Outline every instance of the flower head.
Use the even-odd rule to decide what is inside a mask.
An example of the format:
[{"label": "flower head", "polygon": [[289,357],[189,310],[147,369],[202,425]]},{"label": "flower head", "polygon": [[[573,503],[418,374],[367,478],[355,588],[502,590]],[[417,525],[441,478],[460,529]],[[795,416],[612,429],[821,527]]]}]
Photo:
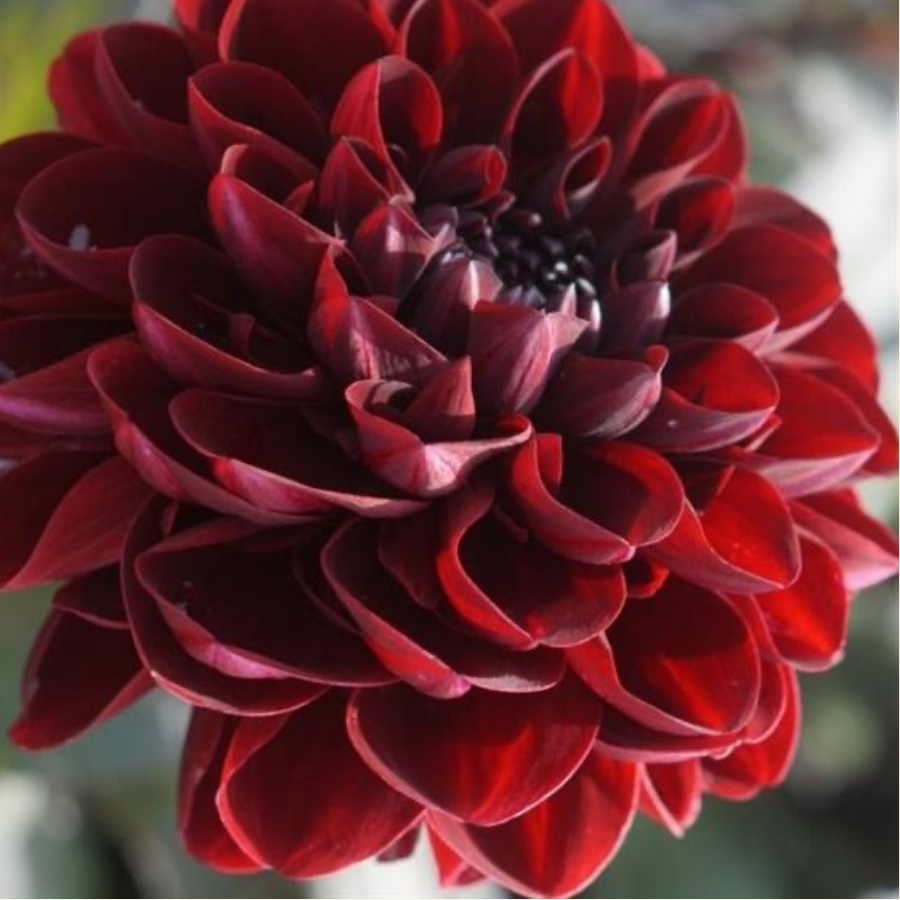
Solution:
[{"label": "flower head", "polygon": [[877,404],[875,346],[843,297],[831,237],[821,219],[782,192],[747,184],[745,136],[732,98],[707,79],[670,75],[602,0],[177,0],[178,30],[136,22],[77,36],[53,66],[49,83],[63,131],[29,135],[0,148],[0,451],[14,463],[0,479],[0,578],[6,588],[63,580],[29,662],[15,741],[33,749],[64,742],[158,686],[193,707],[180,784],[180,827],[188,850],[218,869],[315,877],[374,855],[402,856],[424,829],[447,884],[488,877],[524,894],[562,896],[584,887],[615,853],[637,811],[679,835],[695,820],[705,791],[740,800],[784,779],[801,722],[796,670],[823,670],[842,656],[850,593],[896,571],[894,537],[860,510],[850,479],[896,469],[896,434]]}]

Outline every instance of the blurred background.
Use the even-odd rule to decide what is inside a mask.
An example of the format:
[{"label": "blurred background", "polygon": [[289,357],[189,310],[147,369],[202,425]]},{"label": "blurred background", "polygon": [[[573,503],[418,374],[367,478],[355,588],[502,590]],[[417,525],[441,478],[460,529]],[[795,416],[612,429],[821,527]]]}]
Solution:
[{"label": "blurred background", "polygon": [[[651,45],[673,70],[710,73],[739,95],[750,128],[754,179],[787,187],[824,216],[837,232],[847,292],[882,344],[884,403],[897,416],[898,253],[898,12],[895,0],[619,0],[619,9],[638,38]],[[584,897],[896,897],[898,876],[898,614],[896,581],[870,592],[855,603],[847,661],[831,674],[804,678],[804,734],[797,764],[785,789],[739,806],[708,798],[700,821],[683,841],[676,841],[646,821],[638,821],[618,858]],[[158,693],[68,748],[27,756],[0,739],[0,897],[484,897],[485,888],[453,894],[438,892],[427,859],[357,869],[315,884],[295,885],[270,875],[228,879],[201,868],[182,853],[174,833],[174,780],[185,719],[181,707]],[[97,22],[123,17],[165,18],[167,0],[0,0],[0,139],[53,124],[43,85],[47,65],[70,35]],[[0,722],[5,730],[16,714],[18,675],[50,593],[30,591],[0,599]],[[870,508],[897,527],[897,484],[867,485]]]}]

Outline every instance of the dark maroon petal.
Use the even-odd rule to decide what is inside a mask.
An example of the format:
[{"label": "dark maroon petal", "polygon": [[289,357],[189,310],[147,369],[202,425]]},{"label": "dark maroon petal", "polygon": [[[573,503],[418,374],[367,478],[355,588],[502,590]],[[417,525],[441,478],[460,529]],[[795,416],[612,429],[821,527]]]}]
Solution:
[{"label": "dark maroon petal", "polygon": [[262,867],[245,854],[234,841],[223,824],[214,800],[219,788],[224,760],[237,720],[201,708],[194,708],[182,753],[178,790],[178,827],[184,846],[191,854],[219,871],[230,873],[257,872]]},{"label": "dark maroon petal", "polygon": [[10,736],[17,745],[30,750],[44,749],[70,740],[92,726],[113,716],[138,699],[153,685],[137,656],[131,636],[127,631],[102,627],[60,610],[52,610],[32,648],[23,679],[23,710],[10,730]]},{"label": "dark maroon petal", "polygon": [[403,299],[437,252],[442,248],[443,241],[427,232],[411,213],[397,206],[385,205],[375,209],[360,222],[351,243],[353,253],[363,270],[374,293]]},{"label": "dark maroon petal", "polygon": [[416,192],[418,200],[423,203],[440,202],[462,207],[477,206],[495,197],[504,185],[507,173],[506,159],[499,149],[490,145],[466,145],[449,151],[429,166]]},{"label": "dark maroon petal", "polygon": [[194,69],[188,48],[180,35],[174,30],[150,22],[135,22],[109,26],[100,32],[95,65],[99,93],[131,145],[189,169],[198,170],[201,159],[187,123],[187,110],[184,86]]},{"label": "dark maroon petal", "polygon": [[352,75],[364,65],[388,52],[385,37],[373,20],[352,0],[332,0],[324,6],[315,0],[234,0],[224,18],[219,35],[219,51],[223,59],[260,63],[286,76],[318,108],[327,108],[335,103]]},{"label": "dark maroon petal", "polygon": [[700,815],[702,796],[702,780],[699,760],[688,760],[680,763],[660,764],[647,764],[644,768],[641,790],[641,810],[676,837],[682,837]]},{"label": "dark maroon petal", "polygon": [[722,597],[672,577],[651,601],[628,603],[604,636],[566,651],[568,660],[580,677],[603,698],[633,720],[653,729],[683,736],[735,732],[749,720],[756,707],[760,689],[760,665],[758,649],[741,616]]},{"label": "dark maroon petal", "polygon": [[835,258],[836,253],[830,229],[820,217],[791,196],[771,187],[752,185],[743,185],[735,191],[735,213],[733,223],[735,228],[758,224],[774,224],[808,240],[823,255]]},{"label": "dark maroon petal", "polygon": [[576,680],[570,679],[551,690],[527,695],[499,695],[478,689],[450,702],[427,698],[405,685],[359,691],[354,694],[348,710],[348,728],[352,742],[368,765],[389,784],[429,807],[471,823],[496,824],[522,814],[561,787],[576,771],[591,747],[600,717],[599,706]]},{"label": "dark maroon petal", "polygon": [[324,155],[326,137],[321,120],[305,98],[286,78],[271,69],[250,63],[228,62],[207,66],[190,79],[188,90],[191,124],[198,143],[210,167],[217,169],[226,150],[236,144],[253,146],[266,151],[276,159],[290,162],[296,153],[318,163]]},{"label": "dark maroon petal", "polygon": [[799,578],[788,589],[760,594],[757,599],[765,617],[772,639],[781,656],[797,668],[812,670],[821,670],[835,664],[840,658],[846,641],[849,612],[849,598],[843,582],[843,573],[837,557],[819,541],[803,538],[801,542],[802,566]]},{"label": "dark maroon petal", "polygon": [[865,420],[857,407],[845,394],[811,374],[780,365],[775,371],[780,397],[776,412],[781,421],[780,427],[760,445],[746,461],[788,496],[794,497],[821,491],[844,481],[866,464],[878,447],[880,439],[878,434]]},{"label": "dark maroon petal", "polygon": [[174,236],[159,236],[143,242],[134,253],[131,264],[131,281],[136,301],[132,314],[142,343],[159,367],[181,383],[282,399],[306,399],[319,396],[326,390],[320,373],[312,368],[312,362],[241,310],[246,292],[225,257],[200,242]]},{"label": "dark maroon petal", "polygon": [[447,888],[459,887],[477,883],[486,877],[471,866],[442,840],[432,828],[426,828],[429,840],[438,871],[439,881],[442,887]]},{"label": "dark maroon petal", "polygon": [[402,585],[413,600],[427,609],[435,609],[441,604],[444,595],[434,563],[439,543],[438,519],[433,506],[421,514],[386,521],[381,528],[378,545],[378,559],[382,566]]},{"label": "dark maroon petal", "polygon": [[799,525],[808,530],[826,544],[837,557],[841,565],[846,586],[850,591],[857,591],[875,584],[895,574],[898,568],[898,555],[897,538],[889,528],[866,514],[851,491],[843,490],[820,493],[791,503],[791,510]]},{"label": "dark maroon petal", "polygon": [[607,353],[628,352],[640,348],[645,348],[657,342],[665,331],[671,305],[669,287],[664,281],[652,280],[638,280],[610,293],[603,298],[603,318],[600,337],[600,348]]},{"label": "dark maroon petal", "polygon": [[595,749],[566,785],[535,808],[504,824],[489,828],[464,823],[438,813],[429,813],[429,826],[459,854],[490,877],[514,891],[532,897],[561,897],[574,895],[595,879],[614,856],[625,837],[637,807],[641,768],[633,764],[613,761]]},{"label": "dark maroon petal", "polygon": [[99,626],[110,628],[128,629],[128,624],[121,595],[119,566],[110,566],[69,581],[56,591],[53,597],[54,608],[73,614]]},{"label": "dark maroon petal", "polygon": [[326,252],[337,240],[236,177],[220,174],[213,179],[209,193],[210,214],[221,241],[266,310],[277,320],[295,331],[301,323],[312,302],[313,288]]},{"label": "dark maroon petal", "polygon": [[152,362],[145,352],[130,339],[120,339],[95,350],[89,361],[88,371],[92,381],[102,398],[112,425],[118,451],[156,491],[172,498],[196,503],[218,512],[268,524],[296,524],[298,518],[258,508],[216,484],[204,470],[204,460],[180,438],[170,419],[169,403],[177,393],[177,388]]},{"label": "dark maroon petal", "polygon": [[525,81],[504,125],[504,145],[508,144],[513,182],[519,182],[543,164],[550,163],[562,154],[583,144],[594,132],[603,110],[603,91],[598,71],[588,56],[568,48],[559,52],[538,67]]},{"label": "dark maroon petal", "polygon": [[514,91],[518,75],[516,54],[509,37],[493,16],[475,0],[419,0],[403,20],[397,35],[397,52],[411,59],[431,75],[441,94],[443,104],[446,141],[451,144],[466,144],[492,140],[497,136],[502,117]]},{"label": "dark maroon petal", "polygon": [[126,302],[130,297],[127,270],[132,249],[145,237],[159,232],[200,235],[204,232],[202,193],[193,178],[181,170],[137,151],[108,148],[84,151],[55,163],[30,182],[20,198],[16,213],[30,245],[54,270],[94,292]]},{"label": "dark maroon petal", "polygon": [[754,593],[786,587],[796,581],[801,565],[799,543],[790,512],[784,499],[765,479],[749,471],[736,469],[721,492],[699,515],[689,503],[685,504],[683,515],[673,532],[662,541],[644,551],[648,557],[665,565],[686,579],[713,590],[738,593]]},{"label": "dark maroon petal", "polygon": [[321,561],[325,575],[340,601],[356,622],[367,642],[386,668],[424,694],[441,699],[458,697],[474,686],[502,693],[523,693],[547,690],[559,682],[565,672],[562,656],[554,651],[536,650],[529,653],[511,652],[448,628],[430,612],[415,603],[381,565],[380,558],[383,554],[378,532],[373,524],[358,520],[339,529],[324,548]]},{"label": "dark maroon petal", "polygon": [[577,216],[588,207],[601,186],[612,159],[612,145],[607,137],[591,141],[575,150],[560,154],[555,162],[542,172],[528,192],[531,204],[551,222],[564,223]]},{"label": "dark maroon petal", "polygon": [[[344,721],[345,699],[343,692],[335,691],[299,712],[277,719],[243,719],[235,733],[226,758],[218,801],[219,811],[229,832],[249,856],[291,878],[308,878],[327,874],[374,855],[388,847],[421,816],[421,808],[388,786],[361,760],[347,738]],[[365,828],[359,828],[360,810],[365,810]]]},{"label": "dark maroon petal", "polygon": [[537,643],[553,646],[567,646],[585,641],[607,627],[620,611],[625,599],[624,582],[619,568],[592,566],[559,558],[541,546],[511,531],[500,515],[491,514],[492,490],[473,487],[452,497],[441,514],[441,542],[436,559],[437,571],[450,605],[471,627],[491,641],[516,649],[528,649]]},{"label": "dark maroon petal", "polygon": [[[557,436],[540,435],[537,439],[516,451],[509,469],[507,483],[514,503],[528,528],[549,548],[570,559],[601,565],[626,561],[632,557],[636,546],[655,543],[665,537],[678,521],[684,501],[682,489],[674,470],[658,455],[639,446],[620,442],[597,443],[584,450],[570,453],[563,465],[561,444]],[[549,479],[554,471],[562,473],[562,482],[555,487]]]},{"label": "dark maroon petal", "polygon": [[660,451],[700,452],[734,443],[757,431],[769,418],[779,403],[778,385],[766,366],[748,350],[734,342],[697,340],[671,345],[669,358],[663,373],[663,391],[655,409],[635,433],[634,438]]},{"label": "dark maroon petal", "polygon": [[319,276],[315,301],[308,326],[309,340],[318,358],[344,384],[367,379],[399,380],[414,385],[424,382],[445,359],[439,352],[371,301],[350,296],[330,257],[325,257]]},{"label": "dark maroon petal", "polygon": [[791,673],[789,679],[788,703],[777,727],[765,741],[743,744],[722,758],[706,758],[703,762],[703,771],[707,789],[716,794],[729,799],[740,800],[752,798],[764,788],[775,786],[784,780],[792,762],[797,747],[800,730],[800,696],[796,676]]},{"label": "dark maroon petal", "polygon": [[657,211],[655,227],[673,231],[677,234],[679,254],[683,256],[700,251],[721,237],[731,222],[735,203],[733,189],[727,180],[714,178],[695,178],[681,184],[665,196]]},{"label": "dark maroon petal", "polygon": [[166,516],[166,501],[156,496],[148,501],[135,518],[126,540],[122,565],[122,590],[131,631],[138,653],[157,684],[187,703],[225,713],[267,716],[298,708],[316,699],[326,690],[321,685],[293,678],[268,678],[243,679],[229,677],[203,664],[185,652],[166,623],[154,599],[141,584],[134,569],[137,556],[167,537],[162,521]]},{"label": "dark maroon petal", "polygon": [[650,414],[660,395],[661,389],[660,373],[669,355],[664,347],[651,347],[635,359],[596,358],[575,353],[569,355],[546,391],[534,416],[541,428],[568,436],[610,439],[628,433]]},{"label": "dark maroon petal", "polygon": [[778,315],[771,303],[759,295],[735,285],[710,283],[691,289],[678,297],[669,317],[669,330],[672,335],[719,340],[733,340],[752,352],[757,352],[767,343],[778,327]]},{"label": "dark maroon petal", "polygon": [[601,127],[602,132],[615,132],[634,111],[638,91],[636,46],[626,32],[615,10],[606,3],[586,3],[581,0],[500,0],[492,10],[511,36],[524,70],[530,71],[562,48],[571,48],[585,54],[592,62],[601,76],[605,95],[604,115]]},{"label": "dark maroon petal", "polygon": [[685,273],[678,285],[683,289],[711,282],[726,282],[746,288],[762,296],[774,306],[779,316],[779,328],[773,340],[781,347],[789,344],[815,329],[842,296],[840,284],[833,262],[817,251],[805,238],[799,237],[779,226],[760,224],[735,229],[698,259]]},{"label": "dark maroon petal", "polygon": [[521,305],[481,302],[476,305],[471,319],[467,351],[472,359],[474,388],[479,410],[485,414],[499,415],[515,412],[528,413],[539,401],[545,387],[585,329],[586,322],[564,313],[544,313]]},{"label": "dark maroon petal", "polygon": [[[380,667],[361,640],[323,619],[294,580],[289,553],[244,553],[226,542],[202,546],[180,546],[201,540],[200,528],[195,535],[189,532],[143,553],[136,565],[141,584],[154,596],[167,623],[187,653],[217,671],[239,678],[255,678],[292,676],[324,684],[352,686],[389,683],[394,679]],[[246,601],[251,596],[257,598],[251,608]]]},{"label": "dark maroon petal", "polygon": [[338,449],[318,437],[305,421],[301,409],[294,405],[235,397],[197,389],[181,394],[171,405],[172,420],[182,437],[198,452],[211,461],[215,477],[224,487],[263,509],[294,515],[317,515],[341,508],[377,518],[408,514],[421,508],[420,502],[399,497],[367,472],[340,457]]},{"label": "dark maroon petal", "polygon": [[405,178],[415,178],[440,143],[442,128],[442,109],[440,95],[431,79],[420,67],[402,57],[390,56],[378,60],[358,72],[347,86],[332,116],[330,130],[334,139],[346,136],[359,139],[371,146],[385,164],[394,171],[399,183]]}]

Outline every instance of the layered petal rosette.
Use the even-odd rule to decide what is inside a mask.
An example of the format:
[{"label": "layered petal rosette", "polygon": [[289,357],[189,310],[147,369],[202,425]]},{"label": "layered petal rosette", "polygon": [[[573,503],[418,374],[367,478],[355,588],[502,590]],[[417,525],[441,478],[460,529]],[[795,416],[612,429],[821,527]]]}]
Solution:
[{"label": "layered petal rosette", "polygon": [[320,876],[372,856],[403,857],[424,832],[446,885],[488,878],[529,896],[573,895],[611,860],[638,812],[680,836],[698,816],[705,793],[743,800],[785,778],[801,726],[797,672],[825,670],[844,653],[850,595],[897,570],[895,538],[860,509],[852,481],[897,470],[897,436],[876,401],[876,347],[843,295],[828,227],[788,195],[747,183],[745,135],[733,99],[708,79],[671,75],[600,0],[176,0],[177,27],[130,22],[75,37],[49,73],[61,131],[24,136],[0,148],[0,450],[9,463],[0,480],[0,583],[10,589],[48,581],[61,583],[29,661],[14,741],[33,750],[67,741],[158,687],[193,707],[181,771],[179,828],[189,851],[228,873],[272,868],[293,879]]}]

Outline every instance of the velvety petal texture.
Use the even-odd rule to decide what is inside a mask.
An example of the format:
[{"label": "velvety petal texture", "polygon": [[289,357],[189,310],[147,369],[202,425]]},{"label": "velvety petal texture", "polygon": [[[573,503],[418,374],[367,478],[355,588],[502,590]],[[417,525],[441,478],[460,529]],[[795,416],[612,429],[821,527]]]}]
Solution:
[{"label": "velvety petal texture", "polygon": [[744,800],[786,778],[802,726],[798,673],[826,670],[846,653],[851,596],[897,572],[896,536],[862,510],[854,482],[897,471],[897,433],[878,403],[877,346],[843,294],[831,232],[819,216],[779,190],[749,181],[747,142],[735,100],[707,77],[675,75],[629,34],[609,0],[173,0],[173,27],[139,22],[105,26],[70,40],[48,74],[60,127],[0,145],[0,589],[54,583],[54,598],[28,658],[12,740],[30,750],[62,744],[158,688],[191,708],[178,789],[178,828],[187,852],[226,874],[271,869],[290,879],[318,878],[366,859],[401,860],[426,841],[447,888],[489,879],[524,897],[566,897],[585,890],[615,855],[637,813],[681,837],[700,815],[704,793]]}]

